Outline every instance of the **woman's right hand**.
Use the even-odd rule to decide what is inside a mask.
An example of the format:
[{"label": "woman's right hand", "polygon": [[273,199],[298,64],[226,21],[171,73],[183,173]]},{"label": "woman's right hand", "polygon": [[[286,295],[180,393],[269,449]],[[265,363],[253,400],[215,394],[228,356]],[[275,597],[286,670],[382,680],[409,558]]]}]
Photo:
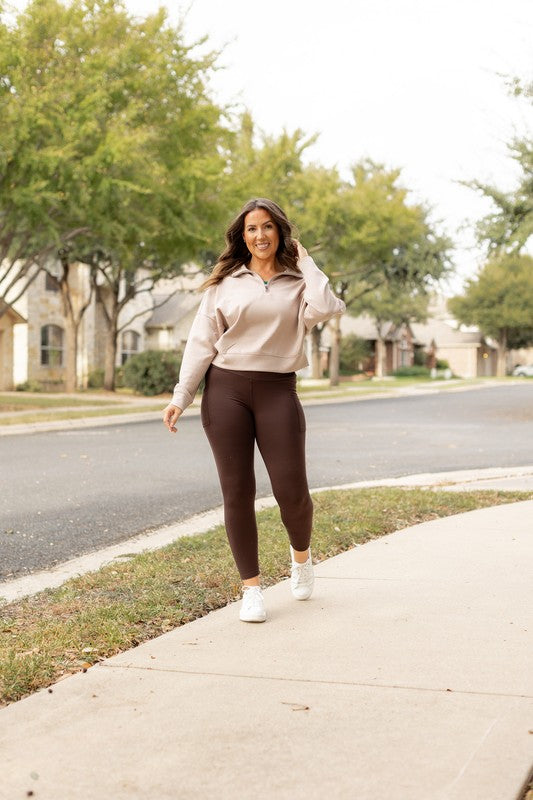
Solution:
[{"label": "woman's right hand", "polygon": [[174,433],[178,432],[177,431],[176,425],[179,418],[183,412],[180,408],[171,403],[164,409],[163,422],[170,432]]}]

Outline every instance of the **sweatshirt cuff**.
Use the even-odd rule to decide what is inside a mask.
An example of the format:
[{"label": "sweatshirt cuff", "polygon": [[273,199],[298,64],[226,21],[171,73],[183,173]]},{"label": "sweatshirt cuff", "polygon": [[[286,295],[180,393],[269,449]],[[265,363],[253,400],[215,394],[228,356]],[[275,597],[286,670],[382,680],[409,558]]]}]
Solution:
[{"label": "sweatshirt cuff", "polygon": [[191,395],[189,391],[182,387],[177,386],[174,390],[172,398],[170,402],[171,404],[176,406],[183,411],[191,404],[194,398]]}]

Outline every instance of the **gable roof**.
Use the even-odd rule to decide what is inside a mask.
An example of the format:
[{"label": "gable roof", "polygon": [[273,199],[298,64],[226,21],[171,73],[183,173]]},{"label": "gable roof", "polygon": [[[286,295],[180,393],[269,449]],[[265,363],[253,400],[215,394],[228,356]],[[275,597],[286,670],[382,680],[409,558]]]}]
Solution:
[{"label": "gable roof", "polygon": [[2,312],[2,316],[6,316],[10,318],[13,324],[24,323],[28,321],[10,305],[2,299],[0,299],[0,311]]},{"label": "gable roof", "polygon": [[454,328],[446,322],[435,319],[428,319],[427,323],[412,323],[411,327],[417,339],[419,340],[426,346],[430,345],[433,340],[438,347],[448,346],[453,347],[472,345],[479,346],[486,343],[482,333],[479,331],[462,331]]},{"label": "gable roof", "polygon": [[164,328],[173,327],[199,306],[202,296],[195,292],[177,292],[171,295],[153,294],[154,304],[159,307],[155,308],[151,316],[145,324],[145,328]]}]

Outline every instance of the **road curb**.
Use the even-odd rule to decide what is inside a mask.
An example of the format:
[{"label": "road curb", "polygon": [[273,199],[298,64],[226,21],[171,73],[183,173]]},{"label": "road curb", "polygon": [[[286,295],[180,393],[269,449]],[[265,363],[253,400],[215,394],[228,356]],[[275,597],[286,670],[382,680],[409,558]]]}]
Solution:
[{"label": "road curb", "polygon": [[[0,437],[27,434],[44,433],[58,431],[81,430],[89,428],[162,420],[163,404],[160,411],[153,411],[66,420],[55,420],[2,426],[0,419]],[[431,395],[436,394],[464,392],[497,387],[503,385],[498,382],[492,382],[487,384],[471,385],[415,386],[392,389],[388,391],[380,391],[370,392],[361,396],[351,397],[342,396],[330,397],[306,397],[304,393],[299,395],[301,403],[306,406],[352,403],[380,399],[393,399]],[[186,410],[187,417],[200,415],[200,407],[198,402]],[[504,385],[522,385],[521,381],[518,380]]]},{"label": "road curb", "polygon": [[[97,570],[107,564],[147,551],[159,549],[184,536],[199,535],[224,522],[223,507],[219,506],[214,509],[193,516],[178,523],[135,536],[109,547],[64,562],[48,570],[41,571],[0,584],[0,601],[10,603],[47,589],[57,588],[71,578]],[[412,474],[395,478],[377,479],[311,489],[312,494],[329,491],[384,487],[429,487],[456,490],[458,486],[468,489],[468,484],[513,478],[529,480],[533,488],[533,465],[531,466]],[[256,500],[256,511],[277,506],[275,498],[271,495]]]}]

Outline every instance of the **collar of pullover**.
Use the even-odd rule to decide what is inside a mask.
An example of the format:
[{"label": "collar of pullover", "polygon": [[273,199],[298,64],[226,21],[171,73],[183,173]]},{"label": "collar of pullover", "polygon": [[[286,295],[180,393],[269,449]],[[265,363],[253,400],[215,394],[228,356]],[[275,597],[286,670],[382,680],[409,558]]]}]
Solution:
[{"label": "collar of pullover", "polygon": [[[231,277],[236,278],[246,274],[252,275],[256,274],[245,265],[243,264],[230,274]],[[281,275],[285,275],[293,277],[300,279],[303,279],[303,273],[288,269],[277,273],[271,277],[276,277]]]}]

